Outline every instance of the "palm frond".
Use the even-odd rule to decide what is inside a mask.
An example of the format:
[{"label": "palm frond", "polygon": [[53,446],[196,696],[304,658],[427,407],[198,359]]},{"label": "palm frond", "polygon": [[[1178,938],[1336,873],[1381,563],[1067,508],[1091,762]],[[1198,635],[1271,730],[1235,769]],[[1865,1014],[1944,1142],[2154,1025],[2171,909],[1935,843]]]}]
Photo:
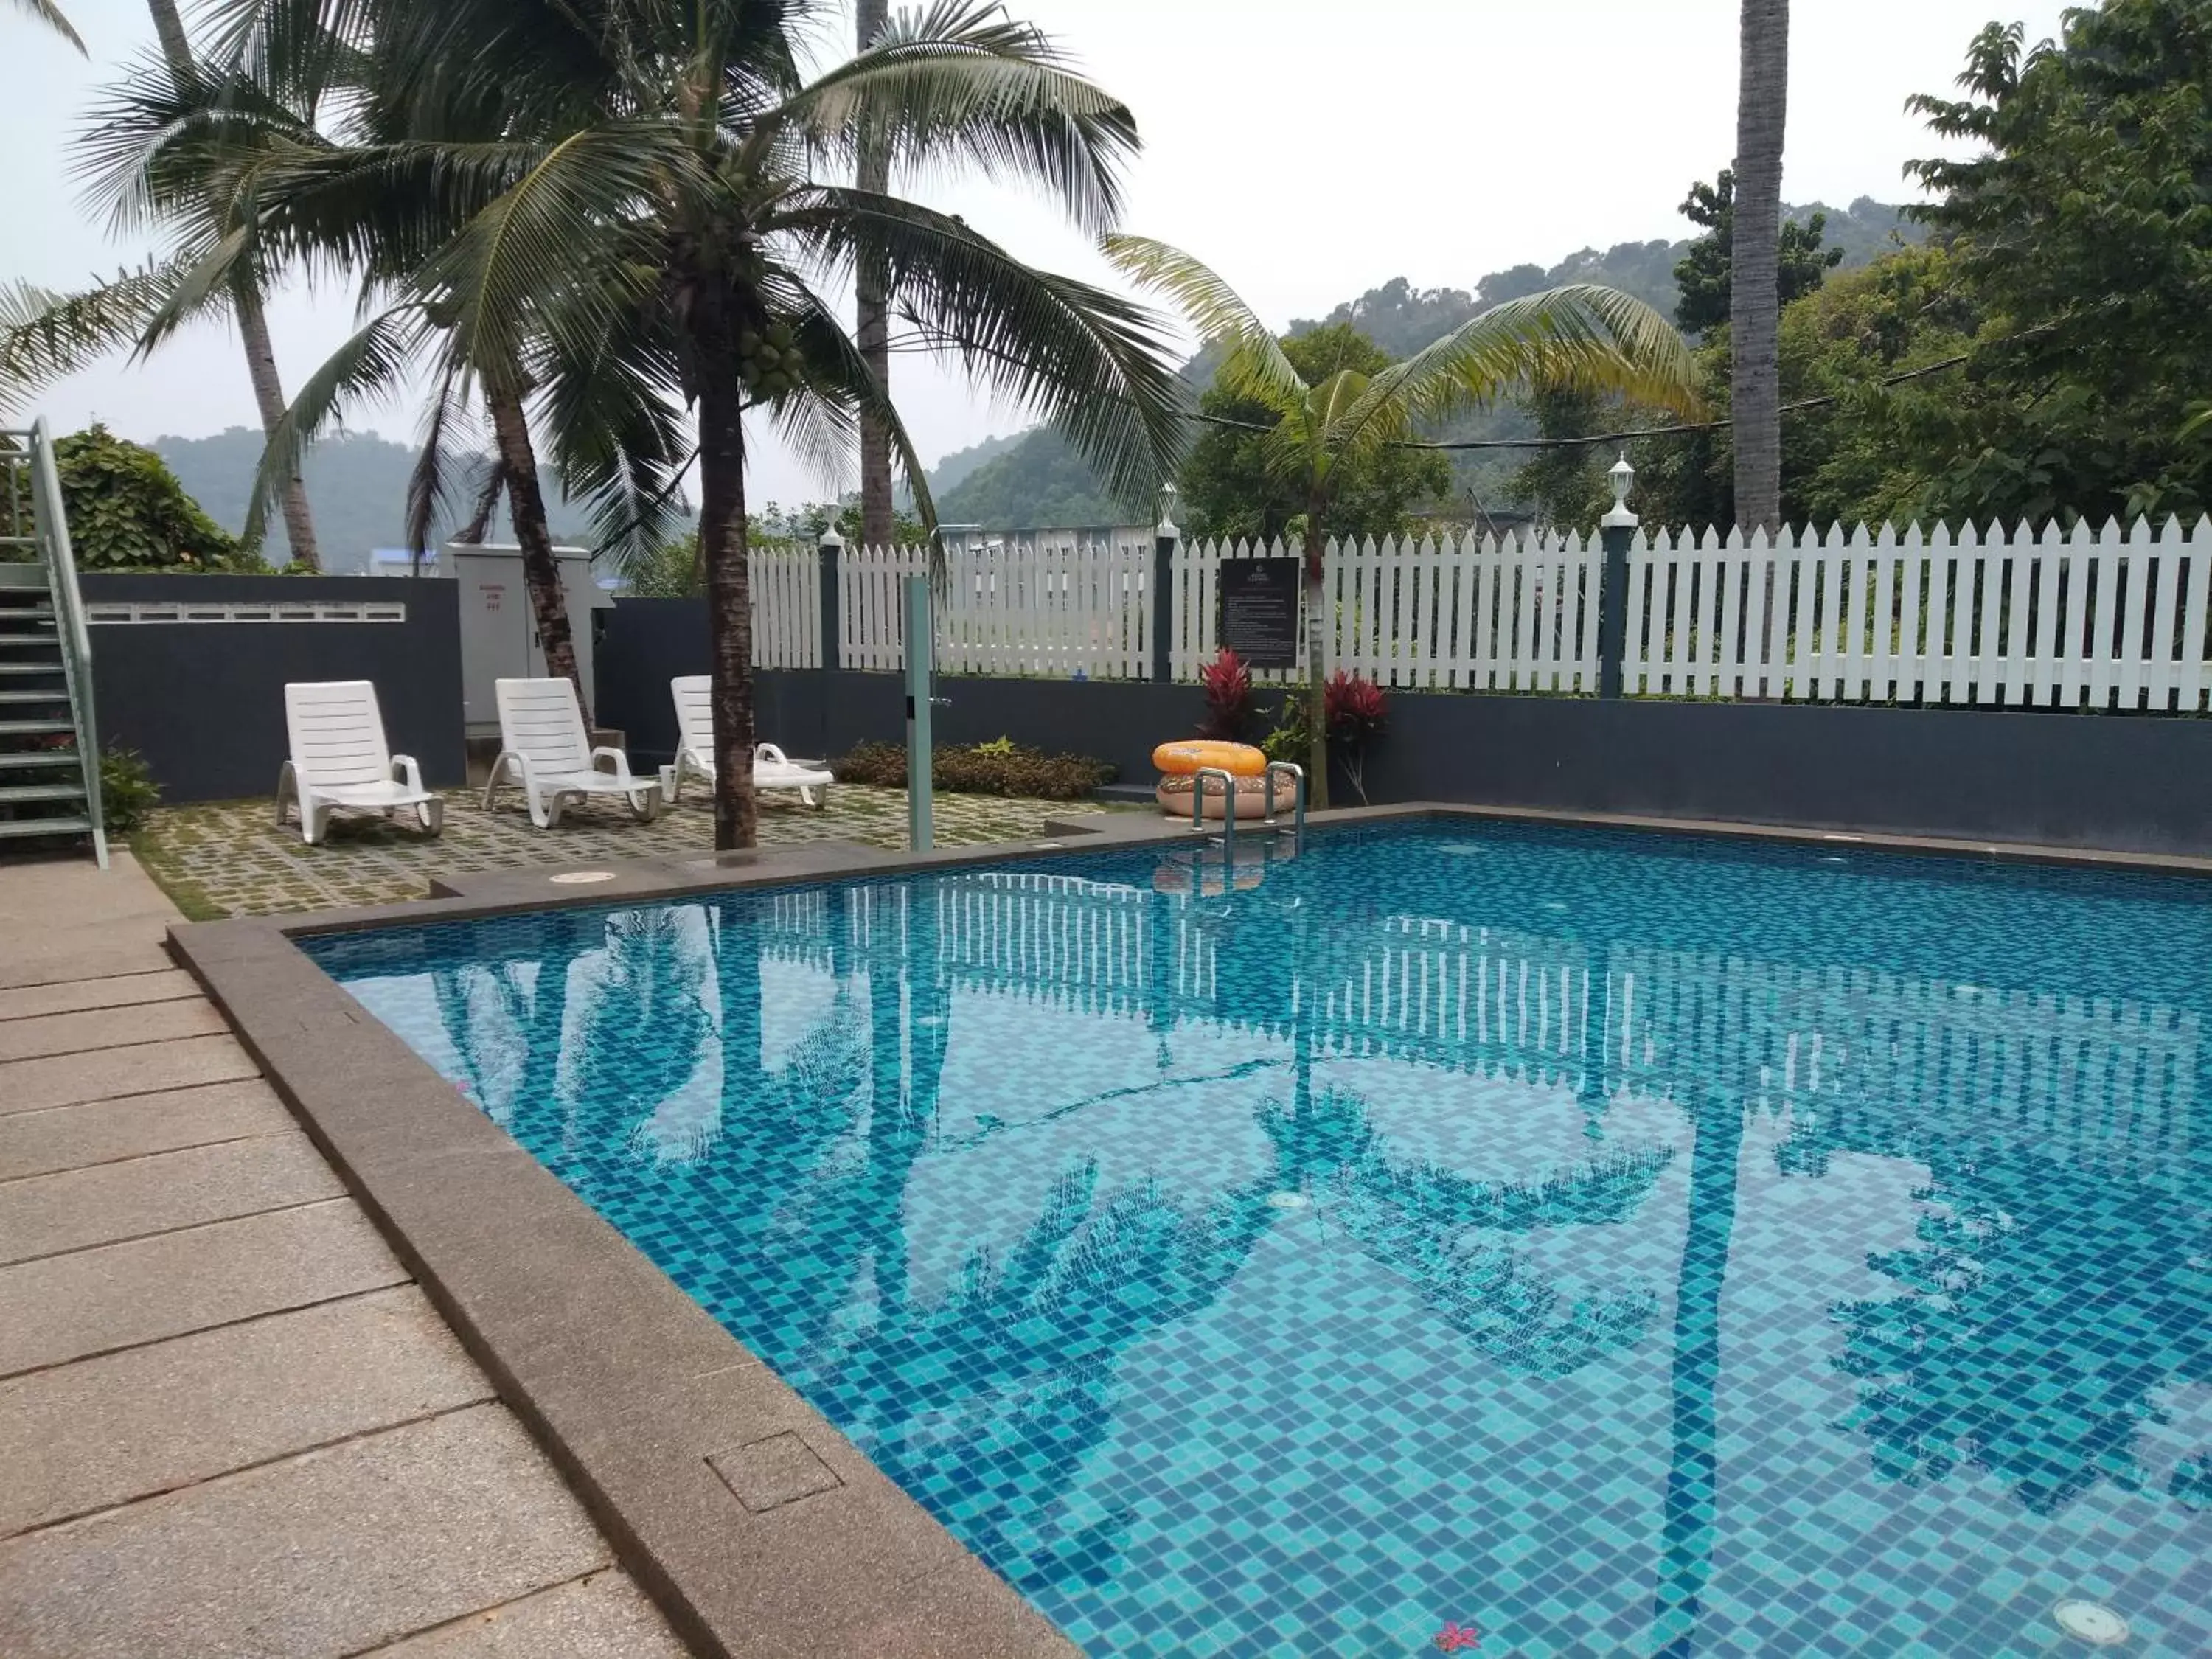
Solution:
[{"label": "palm frond", "polygon": [[129,270],[81,293],[64,295],[21,282],[0,283],[0,412],[19,406],[43,387],[114,350],[136,344],[149,319],[173,290],[180,273],[173,264],[155,262]]},{"label": "palm frond", "polygon": [[[495,453],[486,458],[477,476],[475,492],[469,516],[457,530],[455,539],[465,544],[481,545],[487,538],[507,481],[507,470],[504,459]],[[434,500],[425,500],[423,512],[417,517],[415,501],[410,490],[409,530],[410,545],[418,550],[426,545],[435,507]]]},{"label": "palm frond", "polygon": [[1328,442],[1338,450],[1386,434],[1395,437],[1407,422],[1438,417],[1468,404],[1486,404],[1516,384],[1539,384],[1614,392],[1690,417],[1699,411],[1692,360],[1679,331],[1650,306],[1619,290],[1596,284],[1572,284],[1505,302],[1480,314],[1403,362],[1377,373],[1363,395],[1330,424]]},{"label": "palm frond", "polygon": [[985,177],[1040,183],[1087,233],[1100,234],[1118,220],[1121,206],[1121,169],[1139,146],[1134,119],[1124,105],[1073,70],[1046,35],[981,0],[937,0],[937,4],[894,14],[872,47],[758,117],[753,131],[765,138],[786,125],[797,127],[817,153],[848,163],[871,147],[902,171],[968,167]]},{"label": "palm frond", "polygon": [[390,395],[402,386],[422,354],[426,338],[424,320],[418,307],[405,304],[384,313],[355,332],[301,387],[283,416],[271,427],[252,487],[243,536],[250,543],[258,543],[264,532],[270,505],[297,470],[304,450],[350,404]]},{"label": "palm frond", "polygon": [[208,220],[221,227],[237,223],[243,185],[256,167],[270,160],[330,148],[311,120],[242,75],[201,64],[179,65],[151,56],[139,60],[94,103],[73,145],[72,174],[81,183],[86,204],[122,234],[151,227],[177,234],[176,217]]},{"label": "palm frond", "polygon": [[[836,399],[852,416],[872,416],[883,425],[912,495],[915,514],[927,529],[935,529],[936,514],[924,466],[887,389],[877,378],[836,313],[816,295],[801,286],[793,304],[795,343],[806,359],[808,388],[816,397]],[[837,447],[840,457],[848,446],[842,440]]]},{"label": "palm frond", "polygon": [[[464,376],[451,368],[441,377],[423,415],[420,428],[422,435],[415,463],[410,469],[406,494],[406,541],[413,561],[419,565],[449,507],[453,485],[449,440],[453,428],[470,422],[471,409],[460,383]],[[504,465],[495,460],[491,470],[503,480]]]},{"label": "palm frond", "polygon": [[540,428],[550,434],[551,455],[568,498],[585,503],[593,523],[593,550],[612,557],[617,568],[632,574],[638,562],[665,543],[677,518],[674,488],[690,463],[692,447],[682,417],[680,379],[675,344],[657,307],[615,313],[610,331],[586,356],[536,350],[530,362],[531,377],[542,386]]},{"label": "palm frond", "polygon": [[860,258],[873,258],[886,274],[889,301],[926,344],[958,356],[974,378],[991,391],[1036,410],[1061,432],[1110,491],[1127,501],[1147,497],[1179,460],[1185,438],[1187,395],[1168,356],[1169,337],[1159,317],[1138,303],[1073,279],[1034,270],[957,220],[888,195],[823,186],[811,192],[811,205],[786,213],[779,222],[824,261],[848,270]]},{"label": "palm frond", "polygon": [[495,139],[472,142],[422,141],[354,146],[273,160],[258,169],[255,185],[264,211],[264,242],[271,251],[301,258],[323,258],[375,281],[388,282],[412,275],[476,218],[526,178],[547,153],[543,143]]},{"label": "palm frond", "polygon": [[1111,263],[1138,283],[1168,295],[1183,312],[1205,343],[1224,345],[1229,354],[1217,373],[1216,384],[1232,395],[1257,401],[1286,413],[1301,406],[1309,390],[1282,350],[1274,334],[1223,279],[1192,256],[1156,240],[1115,234],[1103,239],[1102,248]]},{"label": "palm frond", "polygon": [[584,358],[607,333],[620,311],[647,302],[657,288],[658,270],[640,263],[641,236],[632,227],[632,214],[672,194],[712,199],[720,189],[683,133],[674,127],[648,123],[622,123],[583,129],[550,146],[520,179],[471,219],[460,234],[425,264],[418,280],[427,291],[442,291],[452,296],[451,350],[483,373],[507,374],[540,336],[561,353]]},{"label": "palm frond", "polygon": [[61,9],[50,0],[13,0],[16,9],[40,22],[66,40],[82,55],[89,56],[85,45]]}]

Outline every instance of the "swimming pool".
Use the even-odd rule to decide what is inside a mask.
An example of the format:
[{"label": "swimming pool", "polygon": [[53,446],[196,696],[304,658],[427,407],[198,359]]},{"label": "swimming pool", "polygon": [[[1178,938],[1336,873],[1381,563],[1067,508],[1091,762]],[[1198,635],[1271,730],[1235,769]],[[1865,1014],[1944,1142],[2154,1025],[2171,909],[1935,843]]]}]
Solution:
[{"label": "swimming pool", "polygon": [[1316,833],[1296,858],[1251,839],[1227,880],[1219,852],[1132,850],[622,908],[552,912],[302,941],[356,996],[613,1224],[1086,1650],[1103,1654],[1842,1651],[2010,1654],[2079,1650],[2053,1614],[2069,1601],[2112,1610],[2142,1653],[2212,1650],[2212,1164],[2205,1146],[2212,888],[2197,880],[1917,860],[1861,851],[1437,821]]}]

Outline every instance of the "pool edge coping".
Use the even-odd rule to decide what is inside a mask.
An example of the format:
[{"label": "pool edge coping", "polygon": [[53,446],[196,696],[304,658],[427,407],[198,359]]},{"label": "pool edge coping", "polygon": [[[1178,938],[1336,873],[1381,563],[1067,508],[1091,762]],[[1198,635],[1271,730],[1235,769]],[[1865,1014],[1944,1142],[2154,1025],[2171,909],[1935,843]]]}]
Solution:
[{"label": "pool edge coping", "polygon": [[[433,884],[440,896],[403,904],[172,925],[168,949],[219,1007],[270,1083],[600,1525],[617,1555],[688,1643],[705,1655],[844,1654],[873,1643],[908,1656],[1067,1656],[1076,1650],[1044,1615],[957,1540],[611,1225],[307,957],[295,941],[318,933],[640,902],[1138,847],[1200,844],[1186,822],[1115,813],[1051,822],[1039,838],[910,854],[829,841],[698,860],[598,863],[612,878],[593,886],[551,885],[560,864]],[[2212,875],[2212,859],[1416,801],[1313,814],[1316,829],[1417,818],[1522,822],[2135,872]],[[709,1459],[738,1462],[769,1441],[805,1469],[814,1488],[752,1506]]]}]

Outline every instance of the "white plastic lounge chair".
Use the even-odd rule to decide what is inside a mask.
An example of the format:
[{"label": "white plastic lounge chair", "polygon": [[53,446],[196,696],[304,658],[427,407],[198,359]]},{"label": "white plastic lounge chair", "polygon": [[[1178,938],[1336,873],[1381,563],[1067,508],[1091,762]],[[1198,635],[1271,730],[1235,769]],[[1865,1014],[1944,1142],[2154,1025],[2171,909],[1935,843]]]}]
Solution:
[{"label": "white plastic lounge chair", "polygon": [[442,827],[442,801],[423,787],[417,763],[412,757],[391,755],[373,682],[289,683],[283,689],[289,757],[281,769],[276,791],[276,823],[283,825],[288,804],[297,807],[303,841],[311,846],[324,840],[331,811],[338,807],[390,811],[410,807],[421,825],[434,836]]},{"label": "white plastic lounge chair", "polygon": [[634,816],[641,822],[651,822],[660,805],[659,781],[632,775],[623,750],[606,746],[591,748],[573,684],[566,678],[497,678],[495,690],[502,748],[491,769],[483,799],[486,811],[491,810],[495,792],[503,781],[520,784],[533,824],[544,830],[556,826],[565,807],[588,795],[624,796]]},{"label": "white plastic lounge chair", "polygon": [[[715,777],[709,676],[684,676],[671,680],[678,728],[678,747],[674,765],[661,769],[665,796],[672,802],[678,800],[686,774],[696,774],[711,787]],[[805,805],[818,806],[813,791],[826,788],[836,781],[830,770],[789,760],[776,744],[763,742],[754,745],[754,785],[757,791],[775,788],[794,788]]]}]

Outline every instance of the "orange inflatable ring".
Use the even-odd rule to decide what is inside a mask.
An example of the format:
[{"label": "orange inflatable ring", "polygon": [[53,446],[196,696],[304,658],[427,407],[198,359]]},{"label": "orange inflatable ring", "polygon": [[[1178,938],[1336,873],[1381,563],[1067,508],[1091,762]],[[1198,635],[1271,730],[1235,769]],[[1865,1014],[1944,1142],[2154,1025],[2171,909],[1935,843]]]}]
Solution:
[{"label": "orange inflatable ring", "polygon": [[1223,769],[1234,777],[1257,777],[1264,772],[1267,763],[1263,751],[1251,745],[1213,740],[1191,739],[1162,744],[1152,753],[1153,764],[1162,773],[1170,776],[1189,776],[1203,767]]}]

